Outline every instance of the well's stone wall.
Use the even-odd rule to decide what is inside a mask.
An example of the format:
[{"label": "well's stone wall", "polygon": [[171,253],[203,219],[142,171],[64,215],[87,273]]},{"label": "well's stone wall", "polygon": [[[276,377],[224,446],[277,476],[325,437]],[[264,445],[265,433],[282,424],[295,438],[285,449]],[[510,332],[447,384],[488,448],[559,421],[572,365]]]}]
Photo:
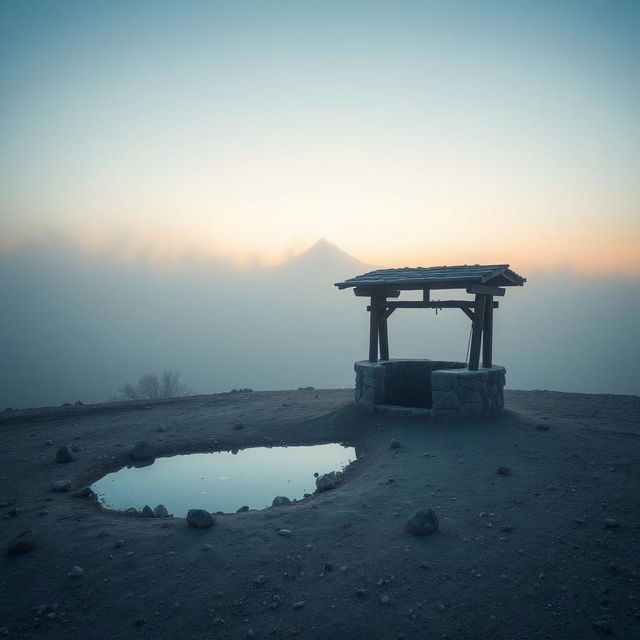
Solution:
[{"label": "well's stone wall", "polygon": [[434,418],[470,418],[495,415],[503,410],[504,404],[503,397],[506,369],[501,366],[493,366],[489,368],[481,368],[476,371],[466,369],[434,371],[432,375],[432,414]]},{"label": "well's stone wall", "polygon": [[504,367],[498,366],[471,371],[467,369],[465,363],[426,360],[392,360],[375,362],[363,361],[355,363],[356,380],[355,403],[368,409],[389,413],[399,413],[424,416],[436,419],[470,418],[494,415],[503,410],[503,392],[506,371]]}]

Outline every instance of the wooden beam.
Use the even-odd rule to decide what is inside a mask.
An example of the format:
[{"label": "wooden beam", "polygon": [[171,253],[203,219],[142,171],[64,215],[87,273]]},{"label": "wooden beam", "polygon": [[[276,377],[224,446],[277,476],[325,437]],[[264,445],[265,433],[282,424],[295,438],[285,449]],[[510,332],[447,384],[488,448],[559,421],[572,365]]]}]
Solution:
[{"label": "wooden beam", "polygon": [[485,307],[484,314],[482,349],[482,364],[483,368],[490,368],[492,365],[492,344],[493,322],[493,317],[492,296],[487,294],[487,303]]},{"label": "wooden beam", "polygon": [[377,362],[378,358],[378,311],[379,309],[376,298],[372,297],[371,299],[370,312],[370,332],[369,355],[369,362]]},{"label": "wooden beam", "polygon": [[470,309],[465,307],[461,307],[461,309],[469,318],[473,323],[475,320],[475,313]]},{"label": "wooden beam", "polygon": [[430,290],[429,288],[425,288],[424,290],[423,288],[423,301],[425,302],[429,302],[430,300]]},{"label": "wooden beam", "polygon": [[466,288],[466,292],[470,294],[484,294],[488,295],[505,296],[506,289],[494,286],[480,285],[476,284],[472,284]]},{"label": "wooden beam", "polygon": [[400,296],[400,290],[368,286],[354,287],[354,293],[356,296],[363,297],[396,298]]},{"label": "wooden beam", "polygon": [[389,316],[395,311],[395,308],[384,308],[382,312],[381,313],[384,320],[386,321]]},{"label": "wooden beam", "polygon": [[386,300],[383,298],[378,301],[378,326],[379,334],[380,356],[381,360],[388,360],[389,358],[388,333],[386,307]]},{"label": "wooden beam", "polygon": [[[418,301],[387,301],[386,305],[389,309],[404,308],[418,308],[437,309],[452,308],[471,309],[475,308],[477,303],[474,301],[466,301],[445,300],[441,301],[432,301],[428,302]],[[498,308],[499,304],[498,302],[493,302],[493,308]]]},{"label": "wooden beam", "polygon": [[478,370],[479,366],[480,353],[482,334],[484,323],[484,318],[486,299],[488,297],[483,294],[476,294],[475,299],[475,320],[472,326],[472,335],[468,368],[473,371]]}]

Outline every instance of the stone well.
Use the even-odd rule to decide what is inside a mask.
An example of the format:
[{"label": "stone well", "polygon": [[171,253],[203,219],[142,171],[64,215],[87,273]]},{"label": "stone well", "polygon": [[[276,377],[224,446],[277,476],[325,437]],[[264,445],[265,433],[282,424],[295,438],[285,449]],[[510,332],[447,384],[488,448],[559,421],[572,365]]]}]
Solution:
[{"label": "stone well", "polygon": [[423,416],[438,419],[472,418],[495,415],[502,411],[504,405],[503,396],[506,368],[497,365],[472,371],[468,369],[466,363],[420,359],[392,359],[374,362],[360,361],[355,363],[356,380],[355,403],[368,409],[386,413],[397,413]]}]

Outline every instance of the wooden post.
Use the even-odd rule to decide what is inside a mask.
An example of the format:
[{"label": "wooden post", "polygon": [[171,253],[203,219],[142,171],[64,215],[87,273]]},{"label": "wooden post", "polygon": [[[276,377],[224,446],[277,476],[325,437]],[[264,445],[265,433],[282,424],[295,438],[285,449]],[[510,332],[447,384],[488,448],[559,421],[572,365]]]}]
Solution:
[{"label": "wooden post", "polygon": [[468,368],[474,371],[478,370],[479,366],[480,352],[485,311],[486,296],[483,294],[475,294],[475,320],[472,326],[472,335]]},{"label": "wooden post", "polygon": [[389,358],[388,333],[386,307],[386,298],[379,298],[378,303],[379,329],[380,357],[383,360],[388,360]]},{"label": "wooden post", "polygon": [[371,296],[370,313],[370,333],[369,356],[369,362],[375,362],[378,360],[378,312],[379,308],[377,302],[377,298]]},{"label": "wooden post", "polygon": [[484,313],[483,335],[482,342],[482,364],[483,368],[490,368],[492,365],[492,344],[493,322],[493,295],[487,295]]}]

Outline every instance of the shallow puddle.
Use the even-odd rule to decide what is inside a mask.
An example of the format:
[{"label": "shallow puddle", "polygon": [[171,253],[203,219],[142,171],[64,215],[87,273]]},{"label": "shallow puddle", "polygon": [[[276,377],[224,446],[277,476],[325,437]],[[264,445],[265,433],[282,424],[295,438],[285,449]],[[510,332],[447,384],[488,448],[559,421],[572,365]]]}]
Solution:
[{"label": "shallow puddle", "polygon": [[260,447],[229,451],[182,455],[156,459],[153,464],[138,467],[130,466],[105,476],[91,486],[102,505],[109,509],[122,510],[132,507],[140,509],[145,505],[153,507],[164,503],[169,513],[177,517],[185,517],[188,510],[194,508],[231,513],[246,505],[253,510],[271,506],[274,496],[285,496],[291,500],[303,498],[305,493],[313,493],[315,489],[315,473],[322,474],[341,470],[356,458],[355,448],[337,444],[285,447]]}]

